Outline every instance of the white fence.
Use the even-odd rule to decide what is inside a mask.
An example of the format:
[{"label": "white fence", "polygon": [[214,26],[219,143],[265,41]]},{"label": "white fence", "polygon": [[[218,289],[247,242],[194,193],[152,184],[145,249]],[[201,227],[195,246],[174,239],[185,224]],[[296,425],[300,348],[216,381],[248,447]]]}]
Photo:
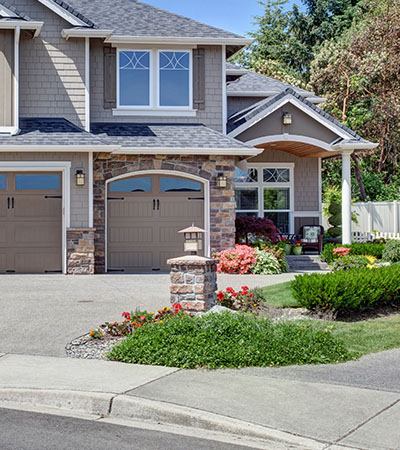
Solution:
[{"label": "white fence", "polygon": [[[359,242],[381,237],[388,239],[400,239],[400,202],[360,202],[352,204],[352,211],[356,214],[358,224],[353,222],[352,227],[353,235],[353,239]],[[329,228],[327,217],[323,216],[323,225],[325,229]]]}]

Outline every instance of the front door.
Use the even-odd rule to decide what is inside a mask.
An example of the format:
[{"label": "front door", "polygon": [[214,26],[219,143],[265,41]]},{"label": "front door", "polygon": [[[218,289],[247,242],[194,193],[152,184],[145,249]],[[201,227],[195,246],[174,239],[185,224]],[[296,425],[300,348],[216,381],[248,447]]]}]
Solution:
[{"label": "front door", "polygon": [[108,189],[108,271],[138,272],[159,271],[168,271],[167,259],[183,255],[183,236],[177,232],[193,224],[204,228],[204,185],[200,182],[180,177],[175,177],[167,175],[150,175],[121,179],[109,184]]},{"label": "front door", "polygon": [[62,188],[61,173],[19,173],[0,173],[0,273],[38,273],[61,272],[62,268]]}]

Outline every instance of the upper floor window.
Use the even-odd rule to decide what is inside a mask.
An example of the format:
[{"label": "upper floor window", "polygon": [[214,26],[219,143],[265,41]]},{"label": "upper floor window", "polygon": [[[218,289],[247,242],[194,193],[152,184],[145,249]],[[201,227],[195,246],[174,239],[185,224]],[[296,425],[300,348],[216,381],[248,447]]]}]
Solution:
[{"label": "upper floor window", "polygon": [[118,50],[118,107],[129,109],[192,109],[192,51],[144,50]]}]

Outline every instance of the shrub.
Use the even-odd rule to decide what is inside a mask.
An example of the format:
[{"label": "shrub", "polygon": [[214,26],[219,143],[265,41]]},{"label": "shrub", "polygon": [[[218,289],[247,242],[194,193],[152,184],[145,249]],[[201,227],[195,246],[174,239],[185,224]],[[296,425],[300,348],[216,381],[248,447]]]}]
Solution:
[{"label": "shrub", "polygon": [[225,291],[221,291],[217,292],[217,303],[222,306],[238,311],[251,312],[257,312],[260,306],[264,299],[262,292],[256,289],[249,291],[249,288],[246,286],[242,286],[241,290],[237,292],[231,287],[228,287]]},{"label": "shrub", "polygon": [[272,274],[278,274],[282,273],[281,265],[276,257],[271,253],[269,251],[256,249],[257,261],[255,265],[252,270],[252,273],[257,274],[271,275]]},{"label": "shrub", "polygon": [[257,255],[256,250],[246,245],[240,245],[238,244],[232,249],[225,250],[215,255],[219,259],[219,263],[217,267],[219,273],[244,274],[251,273],[253,268],[257,261],[256,256]]},{"label": "shrub", "polygon": [[382,258],[385,261],[393,263],[398,262],[400,261],[400,241],[398,240],[388,240],[383,253]]},{"label": "shrub", "polygon": [[339,271],[326,274],[307,274],[296,277],[292,284],[293,295],[298,301],[300,305],[312,310],[320,310],[328,312],[333,312],[340,315],[373,307],[400,303],[400,266],[379,267],[373,270],[366,268],[347,271]]},{"label": "shrub", "polygon": [[283,248],[283,244],[287,241],[283,239],[277,244],[273,244],[269,242],[256,241],[252,246],[257,249],[263,250],[267,252],[272,253],[279,263],[281,271],[278,273],[287,272],[288,270],[288,265],[285,258],[285,254]]},{"label": "shrub", "polygon": [[271,220],[265,218],[253,217],[237,217],[235,222],[236,228],[236,243],[245,243],[247,245],[253,241],[260,240],[276,243],[279,241],[279,231],[278,229]]},{"label": "shrub", "polygon": [[364,268],[371,264],[371,261],[366,257],[360,255],[350,256],[345,255],[336,260],[332,263],[331,267],[333,271],[346,270],[357,269]]},{"label": "shrub", "polygon": [[323,251],[321,254],[321,258],[329,264],[340,256],[334,254],[334,250],[338,248],[350,248],[350,255],[360,255],[365,256],[367,255],[374,256],[379,259],[381,259],[385,248],[385,244],[379,243],[354,243],[350,245],[340,245],[329,243],[324,245]]},{"label": "shrub", "polygon": [[282,322],[274,324],[272,321],[241,313],[234,314],[227,312],[218,314],[214,313],[195,317],[177,316],[161,324],[151,326],[145,325],[112,349],[108,355],[108,359],[137,364],[158,365],[188,369],[203,368],[237,368],[251,366],[280,366],[296,364],[313,364],[342,362],[352,357],[341,342],[332,336],[330,330],[294,322]]}]

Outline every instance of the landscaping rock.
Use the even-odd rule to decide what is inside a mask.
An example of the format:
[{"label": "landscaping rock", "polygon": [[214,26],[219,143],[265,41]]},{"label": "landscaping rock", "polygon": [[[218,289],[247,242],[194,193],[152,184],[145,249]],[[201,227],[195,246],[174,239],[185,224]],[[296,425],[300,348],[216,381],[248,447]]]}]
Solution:
[{"label": "landscaping rock", "polygon": [[219,305],[214,305],[210,310],[205,313],[205,315],[213,313],[221,313],[227,311],[233,313],[237,313],[237,311],[232,310],[226,307]]}]

